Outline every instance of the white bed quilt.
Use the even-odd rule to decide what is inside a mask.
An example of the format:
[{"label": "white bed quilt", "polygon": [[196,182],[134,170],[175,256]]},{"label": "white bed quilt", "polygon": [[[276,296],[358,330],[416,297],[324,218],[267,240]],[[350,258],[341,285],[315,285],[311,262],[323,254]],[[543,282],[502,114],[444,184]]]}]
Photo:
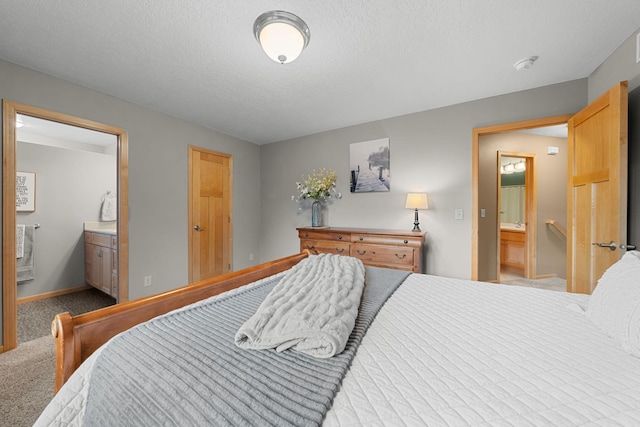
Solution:
[{"label": "white bed quilt", "polygon": [[575,426],[640,426],[640,359],[629,355],[590,322],[577,307],[587,308],[588,296],[414,274],[408,278],[381,310],[364,339],[324,422],[328,426]]}]

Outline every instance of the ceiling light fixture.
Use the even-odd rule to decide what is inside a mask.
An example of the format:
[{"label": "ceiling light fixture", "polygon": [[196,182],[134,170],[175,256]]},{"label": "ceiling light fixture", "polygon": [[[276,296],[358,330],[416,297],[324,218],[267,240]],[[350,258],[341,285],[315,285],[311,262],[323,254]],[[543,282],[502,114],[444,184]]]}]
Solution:
[{"label": "ceiling light fixture", "polygon": [[530,56],[530,57],[523,59],[519,61],[514,64],[514,68],[518,71],[520,71],[524,69],[529,69],[533,66],[535,61],[540,57],[536,56]]},{"label": "ceiling light fixture", "polygon": [[273,60],[282,64],[289,63],[295,60],[301,53],[308,44],[310,39],[310,31],[306,23],[299,17],[291,13],[283,11],[270,11],[264,13],[257,18],[254,24],[254,35],[267,55]]}]

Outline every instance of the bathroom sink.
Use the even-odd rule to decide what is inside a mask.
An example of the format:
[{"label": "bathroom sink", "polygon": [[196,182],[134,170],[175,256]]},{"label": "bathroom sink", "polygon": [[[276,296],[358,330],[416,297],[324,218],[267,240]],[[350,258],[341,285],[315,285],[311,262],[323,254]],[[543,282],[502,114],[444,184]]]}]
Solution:
[{"label": "bathroom sink", "polygon": [[525,224],[507,223],[501,223],[500,228],[502,229],[500,230],[515,231],[523,231],[523,233],[526,229]]}]

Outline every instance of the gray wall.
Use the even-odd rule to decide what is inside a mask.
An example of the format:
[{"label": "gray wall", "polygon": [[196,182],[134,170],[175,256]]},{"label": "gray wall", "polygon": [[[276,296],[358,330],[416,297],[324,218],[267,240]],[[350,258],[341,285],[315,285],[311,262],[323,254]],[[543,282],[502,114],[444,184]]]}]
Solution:
[{"label": "gray wall", "polygon": [[636,63],[636,35],[640,32],[639,28],[589,76],[588,83],[588,98],[589,104],[613,86],[621,81],[629,80],[629,91],[630,91],[640,86],[640,63]]},{"label": "gray wall", "polygon": [[[249,254],[254,253],[259,259],[260,219],[260,146],[199,126],[30,70],[0,60],[0,98],[11,100],[120,127],[129,133],[129,203],[130,207],[129,228],[129,294],[132,299],[178,287],[187,284],[188,200],[188,144],[231,154],[233,159],[233,269],[237,270],[257,263],[249,260]],[[153,286],[146,288],[142,286],[146,275],[153,276]]]},{"label": "gray wall", "polygon": [[[577,112],[587,104],[587,80],[583,79],[564,83],[374,122],[262,146],[262,220],[261,249],[262,261],[294,253],[300,248],[295,227],[310,225],[310,209],[299,211],[290,196],[295,193],[295,182],[300,180],[302,175],[322,167],[336,169],[338,176],[338,186],[344,197],[325,208],[328,225],[338,226],[401,229],[411,230],[413,221],[413,212],[404,208],[406,192],[423,191],[429,194],[429,210],[420,213],[421,228],[427,231],[427,258],[426,269],[428,273],[469,279],[471,272],[471,204],[472,192],[471,165],[471,140],[473,128],[496,124]],[[392,185],[389,193],[349,194],[349,143],[390,137]],[[455,208],[464,208],[464,220],[454,220]]]},{"label": "gray wall", "polygon": [[[497,151],[535,154],[536,163],[535,176],[537,187],[537,251],[536,274],[540,276],[555,274],[562,278],[566,278],[566,240],[545,225],[545,220],[550,219],[557,220],[566,230],[567,208],[566,192],[567,172],[567,139],[511,132],[482,136],[479,142],[479,207],[486,209],[486,217],[479,219],[479,235],[478,280],[497,280],[497,214]],[[558,155],[546,155],[548,146],[560,147]]]},{"label": "gray wall", "polygon": [[116,156],[19,142],[17,146],[17,170],[36,172],[36,211],[31,213],[17,213],[17,223],[28,224],[41,223],[41,228],[36,231],[34,252],[36,269],[35,279],[18,284],[18,298],[84,285],[84,251],[83,222],[88,221],[98,221],[102,195],[108,190],[116,192]]}]

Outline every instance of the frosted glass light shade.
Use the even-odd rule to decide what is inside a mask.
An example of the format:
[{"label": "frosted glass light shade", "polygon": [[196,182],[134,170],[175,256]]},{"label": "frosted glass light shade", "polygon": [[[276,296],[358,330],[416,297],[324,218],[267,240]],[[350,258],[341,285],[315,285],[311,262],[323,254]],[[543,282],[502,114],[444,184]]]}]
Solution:
[{"label": "frosted glass light shade", "polygon": [[284,11],[270,11],[259,16],[254,23],[254,35],[261,45],[266,54],[273,60],[282,64],[289,63],[297,59],[303,50],[308,45],[310,38],[310,32],[305,22],[295,15]]},{"label": "frosted glass light shade", "polygon": [[428,199],[427,194],[423,193],[408,193],[406,199],[405,208],[410,209],[421,209],[423,210],[428,209]]}]

